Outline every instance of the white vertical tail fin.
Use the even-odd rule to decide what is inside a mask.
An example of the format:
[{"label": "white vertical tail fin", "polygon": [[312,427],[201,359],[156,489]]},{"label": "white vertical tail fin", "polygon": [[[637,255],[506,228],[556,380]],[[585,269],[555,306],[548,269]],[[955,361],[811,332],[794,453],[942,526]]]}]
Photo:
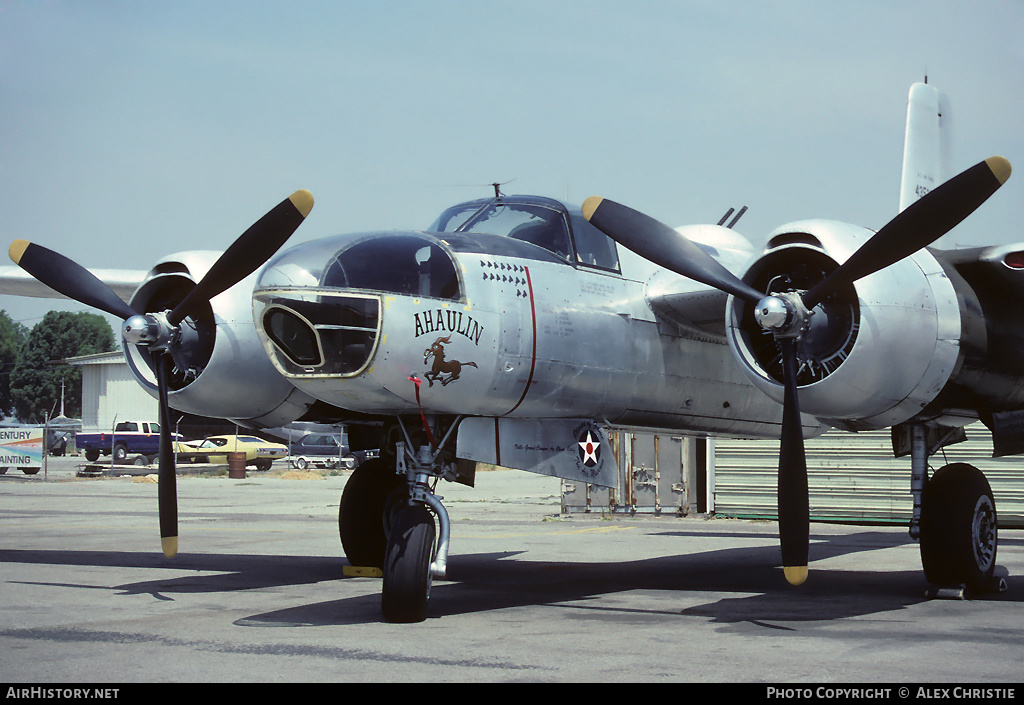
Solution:
[{"label": "white vertical tail fin", "polygon": [[899,210],[901,211],[946,180],[948,151],[947,146],[949,117],[945,97],[936,89],[926,83],[914,83],[909,91],[905,142]]},{"label": "white vertical tail fin", "polygon": [[[949,170],[950,112],[945,96],[928,83],[916,83],[911,86],[908,98],[907,120],[899,206],[900,212],[948,179]],[[939,248],[953,248],[951,242],[941,240],[935,243]]]}]

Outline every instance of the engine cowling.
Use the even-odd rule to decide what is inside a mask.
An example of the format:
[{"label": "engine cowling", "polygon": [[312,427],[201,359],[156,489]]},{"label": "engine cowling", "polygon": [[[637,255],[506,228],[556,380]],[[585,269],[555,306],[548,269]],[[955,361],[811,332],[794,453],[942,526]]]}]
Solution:
[{"label": "engine cowling", "polygon": [[[182,339],[173,352],[174,367],[170,381],[169,404],[175,409],[202,416],[230,419],[248,427],[271,427],[283,425],[300,418],[315,401],[297,389],[275,369],[265,354],[252,320],[251,295],[257,275],[253,274],[202,306],[201,311],[185,319],[181,326]],[[136,311],[159,312],[175,306],[191,291],[219,256],[218,252],[192,251],[169,256],[159,261],[151,270],[129,302]],[[155,374],[148,349],[145,345],[134,345],[122,339],[122,344],[129,367],[141,385],[156,398],[158,393]]]},{"label": "engine cowling", "polygon": [[[800,409],[827,424],[850,431],[884,428],[914,418],[933,400],[953,376],[959,365],[961,318],[956,291],[938,261],[925,249],[884,269],[848,285],[816,306],[797,340],[798,376]],[[787,224],[769,235],[764,254],[751,265],[742,279],[756,289],[768,293],[804,292],[820,282],[874,234],[871,230],[835,221],[811,220]],[[731,296],[727,311],[727,336],[731,349],[749,380],[768,396],[783,404],[782,364],[777,339],[754,319],[754,306]]]}]

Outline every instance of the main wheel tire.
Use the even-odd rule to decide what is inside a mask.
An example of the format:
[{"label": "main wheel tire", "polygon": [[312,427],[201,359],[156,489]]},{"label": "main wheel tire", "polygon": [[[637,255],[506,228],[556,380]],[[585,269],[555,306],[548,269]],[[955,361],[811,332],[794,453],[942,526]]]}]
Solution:
[{"label": "main wheel tire", "polygon": [[387,540],[384,527],[384,512],[389,493],[406,481],[394,472],[393,466],[382,459],[374,459],[359,466],[347,480],[339,506],[339,532],[344,553],[352,566],[383,567]]},{"label": "main wheel tire", "polygon": [[955,463],[939,468],[927,482],[922,499],[920,545],[922,564],[928,582],[937,585],[952,585],[965,584],[970,591],[983,592],[990,586],[995,566],[998,537],[997,515],[993,495],[988,482],[980,470],[968,464]]},{"label": "main wheel tire", "polygon": [[398,515],[388,543],[384,565],[381,608],[384,618],[387,622],[400,623],[421,622],[426,619],[428,602],[432,584],[431,564],[434,556],[436,531],[433,516],[422,504],[405,507]]},{"label": "main wheel tire", "polygon": [[121,464],[127,461],[128,453],[127,446],[118,442],[113,448],[114,462],[117,464]]},{"label": "main wheel tire", "polygon": [[385,502],[383,514],[383,527],[386,539],[387,540],[390,536],[393,529],[397,524],[398,517],[408,506],[409,488],[405,483],[392,488]]}]

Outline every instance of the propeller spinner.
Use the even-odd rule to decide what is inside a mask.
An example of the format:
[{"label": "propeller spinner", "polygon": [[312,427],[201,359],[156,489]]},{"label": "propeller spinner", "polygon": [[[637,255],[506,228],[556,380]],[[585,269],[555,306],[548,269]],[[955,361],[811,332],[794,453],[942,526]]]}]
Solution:
[{"label": "propeller spinner", "polygon": [[707,253],[672,228],[621,204],[597,197],[588,198],[582,207],[585,218],[621,245],[667,269],[730,294],[754,306],[755,319],[762,328],[774,336],[782,358],[784,397],[778,476],[778,507],[780,540],[785,578],[793,585],[803,584],[808,574],[809,506],[806,459],[799,411],[797,343],[804,336],[815,307],[841,289],[926,247],[959,223],[982,204],[1008,179],[1012,168],[1004,157],[993,157],[970,168],[923,196],[882,228],[825,279],[807,291],[760,292],[735,276]]},{"label": "propeller spinner", "polygon": [[129,343],[146,346],[152,355],[158,383],[160,435],[158,500],[162,549],[167,558],[176,555],[178,541],[175,458],[170,431],[168,392],[173,363],[171,354],[180,338],[180,324],[204,303],[236,284],[264,264],[294,232],[312,209],[313,197],[307,190],[299,190],[273,208],[249,228],[219,257],[206,274],[173,310],[154,312],[135,311],[98,278],[79,264],[47,248],[22,240],[13,241],[9,250],[11,259],[38,280],[70,298],[123,319],[122,334]]}]

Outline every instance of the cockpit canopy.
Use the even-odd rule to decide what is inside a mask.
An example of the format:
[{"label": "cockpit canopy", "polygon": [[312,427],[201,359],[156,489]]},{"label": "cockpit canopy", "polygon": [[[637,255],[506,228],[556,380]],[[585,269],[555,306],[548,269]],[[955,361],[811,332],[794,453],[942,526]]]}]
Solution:
[{"label": "cockpit canopy", "polygon": [[523,196],[513,196],[480,200],[459,204],[448,209],[431,225],[430,230],[437,233],[473,233],[505,236],[541,247],[566,262],[612,270],[618,270],[618,261],[614,242],[582,218],[573,218],[561,203],[547,198]]}]

